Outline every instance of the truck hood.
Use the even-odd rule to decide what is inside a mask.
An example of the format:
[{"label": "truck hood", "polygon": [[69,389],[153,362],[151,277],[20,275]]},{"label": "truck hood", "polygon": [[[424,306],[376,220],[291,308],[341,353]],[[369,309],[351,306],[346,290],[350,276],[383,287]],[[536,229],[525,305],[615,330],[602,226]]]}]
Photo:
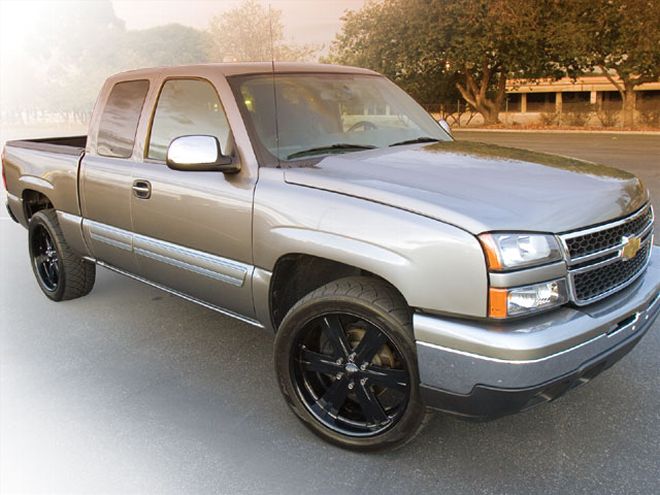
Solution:
[{"label": "truck hood", "polygon": [[371,150],[331,156],[307,166],[285,169],[285,180],[289,183],[334,192],[399,208],[455,225],[475,234],[494,230],[531,231],[559,233],[612,220],[635,211],[648,201],[648,194],[638,178],[624,171],[571,158],[519,149],[465,141],[454,141]]}]

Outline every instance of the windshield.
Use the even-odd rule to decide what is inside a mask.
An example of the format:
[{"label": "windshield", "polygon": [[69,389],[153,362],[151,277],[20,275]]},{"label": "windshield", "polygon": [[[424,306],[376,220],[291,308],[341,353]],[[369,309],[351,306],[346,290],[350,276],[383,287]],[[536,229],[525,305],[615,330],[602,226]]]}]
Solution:
[{"label": "windshield", "polygon": [[450,137],[425,110],[401,89],[384,77],[358,74],[324,73],[300,73],[296,74],[265,74],[236,77],[231,80],[232,86],[261,162],[265,165],[275,165],[280,162],[321,157],[331,154],[356,152],[411,142],[450,141]]}]

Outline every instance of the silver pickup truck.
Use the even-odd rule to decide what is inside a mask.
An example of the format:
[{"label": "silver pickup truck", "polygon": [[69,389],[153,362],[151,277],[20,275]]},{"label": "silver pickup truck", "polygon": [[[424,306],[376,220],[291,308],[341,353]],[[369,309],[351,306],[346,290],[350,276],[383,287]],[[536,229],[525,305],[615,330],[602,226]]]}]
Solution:
[{"label": "silver pickup truck", "polygon": [[46,296],[57,302],[87,295],[93,288],[97,264],[275,333],[275,368],[282,393],[294,413],[316,434],[341,446],[364,450],[400,445],[420,430],[428,407],[475,420],[494,418],[549,401],[607,369],[635,346],[659,314],[660,256],[653,246],[654,218],[647,191],[636,177],[622,171],[572,159],[516,149],[457,141],[394,83],[368,70],[328,65],[255,63],[205,65],[132,71],[109,77],[100,94],[87,136],[7,142],[2,159],[10,215],[29,230],[29,251],[37,281]]}]

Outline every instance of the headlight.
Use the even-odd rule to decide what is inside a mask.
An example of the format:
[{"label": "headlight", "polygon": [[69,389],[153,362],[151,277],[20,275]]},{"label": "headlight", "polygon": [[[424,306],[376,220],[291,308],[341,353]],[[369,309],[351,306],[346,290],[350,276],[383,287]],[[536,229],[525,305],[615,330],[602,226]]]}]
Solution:
[{"label": "headlight", "polygon": [[558,243],[554,236],[542,234],[512,233],[487,233],[479,236],[486,255],[489,269],[495,271],[503,271],[547,263],[561,260],[562,256]]},{"label": "headlight", "polygon": [[535,312],[564,304],[568,301],[566,282],[564,278],[556,280],[527,286],[508,289],[492,288],[489,291],[489,317],[498,319],[521,315]]}]

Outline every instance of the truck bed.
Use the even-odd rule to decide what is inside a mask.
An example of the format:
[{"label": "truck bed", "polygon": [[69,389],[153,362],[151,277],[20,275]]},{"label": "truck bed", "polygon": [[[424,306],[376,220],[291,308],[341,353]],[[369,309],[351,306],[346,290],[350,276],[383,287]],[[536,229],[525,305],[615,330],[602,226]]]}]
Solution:
[{"label": "truck bed", "polygon": [[31,139],[16,140],[8,141],[6,144],[11,147],[42,151],[54,153],[73,155],[81,155],[85,149],[87,141],[87,135],[81,136],[57,137]]},{"label": "truck bed", "polygon": [[73,136],[69,137],[59,137],[8,141],[5,146],[3,159],[4,171],[7,185],[8,201],[12,214],[25,226],[27,222],[22,204],[23,199],[39,194],[54,206],[59,211],[76,215],[80,215],[77,184],[79,164],[85,152],[87,136]]}]

